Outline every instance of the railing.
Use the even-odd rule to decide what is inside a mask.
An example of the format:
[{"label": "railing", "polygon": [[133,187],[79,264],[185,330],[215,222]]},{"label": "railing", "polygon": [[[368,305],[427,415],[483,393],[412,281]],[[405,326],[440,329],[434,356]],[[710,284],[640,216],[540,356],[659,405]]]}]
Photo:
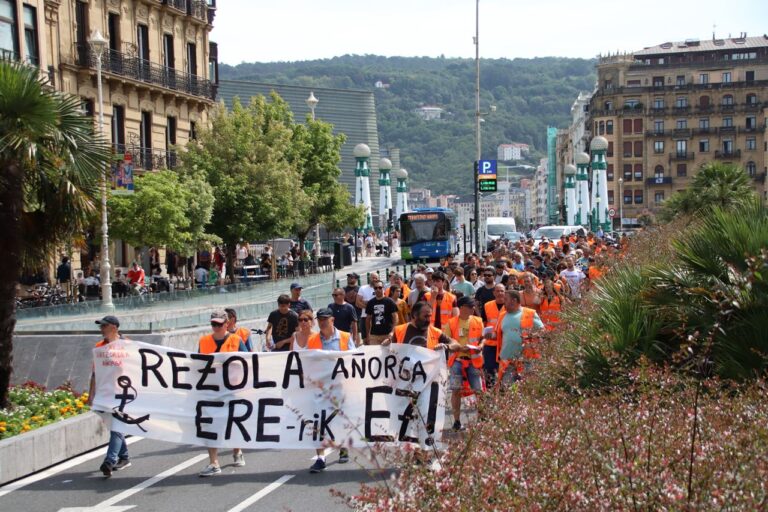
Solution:
[{"label": "railing", "polygon": [[739,149],[728,151],[728,152],[724,151],[716,150],[713,156],[717,159],[739,159],[741,156],[741,150]]},{"label": "railing", "polygon": [[683,136],[690,137],[693,131],[689,128],[677,128],[675,129],[674,130],[674,136],[677,137]]},{"label": "railing", "polygon": [[712,105],[697,105],[695,110],[699,113],[712,113],[714,110],[714,106]]},{"label": "railing", "polygon": [[[753,81],[742,81],[725,83],[693,84],[686,84],[685,86],[669,85],[662,87],[645,86],[639,87],[620,87],[614,86],[609,88],[601,87],[596,90],[594,96],[610,96],[626,94],[636,94],[644,92],[652,93],[662,91],[698,91],[709,90],[749,88],[768,87],[768,80],[755,80]],[[756,62],[751,59],[750,63]]]},{"label": "railing", "polygon": [[116,154],[130,155],[133,165],[135,169],[147,170],[174,169],[178,163],[177,151],[168,151],[144,147],[132,144],[113,144],[113,152]]},{"label": "railing", "polygon": [[735,105],[733,104],[723,104],[719,106],[722,113],[733,113],[735,110]]},{"label": "railing", "polygon": [[649,136],[664,136],[665,134],[665,130],[661,129],[663,130],[650,130],[646,131],[646,135]]},{"label": "railing", "polygon": [[718,128],[718,132],[721,133],[725,133],[727,134],[736,132],[736,127],[734,126],[724,126]]},{"label": "railing", "polygon": [[690,106],[688,105],[684,105],[686,106],[674,106],[673,109],[673,113],[676,114],[682,114],[686,113],[690,110]]},{"label": "railing", "polygon": [[[656,63],[648,64],[636,58],[633,60],[629,67],[630,70],[662,68],[700,67],[705,67],[713,65],[733,65],[731,61],[720,58],[704,57],[695,58],[691,57],[683,61],[676,59],[673,61],[667,61],[663,64]],[[768,58],[762,56],[756,58],[743,61],[734,61],[743,65],[764,63],[768,62]],[[718,85],[716,84],[700,84],[703,85]]]},{"label": "railing", "polygon": [[695,153],[691,152],[676,152],[670,154],[669,159],[670,162],[677,161],[685,161],[694,160]]},{"label": "railing", "polygon": [[649,185],[661,185],[672,184],[672,177],[655,177],[651,178],[647,178],[646,180],[646,184]]},{"label": "railing", "polygon": [[711,128],[700,128],[702,127],[694,129],[694,134],[699,135],[704,135],[712,133],[710,129]]},{"label": "railing", "polygon": [[7,61],[18,61],[19,59],[19,55],[17,52],[10,50],[4,49],[0,49],[0,60]]},{"label": "railing", "polygon": [[753,180],[756,182],[761,183],[765,183],[766,181],[766,177],[767,173],[766,172],[762,172],[757,174],[753,176]]},{"label": "railing", "polygon": [[[102,58],[102,70],[106,72],[159,86],[188,94],[214,100],[216,93],[216,86],[208,80],[198,76],[180,72],[173,68],[159,65],[138,57],[112,50],[108,50]],[[77,65],[96,69],[97,60],[96,56],[87,44],[78,44],[76,48]]]}]

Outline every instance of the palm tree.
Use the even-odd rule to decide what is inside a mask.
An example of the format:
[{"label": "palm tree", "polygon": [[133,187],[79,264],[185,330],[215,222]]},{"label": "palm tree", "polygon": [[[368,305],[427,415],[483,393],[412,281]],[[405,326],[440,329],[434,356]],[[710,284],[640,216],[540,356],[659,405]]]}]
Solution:
[{"label": "palm tree", "polygon": [[40,69],[0,60],[0,230],[3,234],[3,245],[0,251],[0,265],[7,278],[0,280],[0,408],[8,407],[7,395],[12,368],[12,336],[15,325],[15,299],[17,280],[25,263],[44,261],[59,244],[82,232],[97,211],[100,181],[109,159],[108,145],[95,136],[92,119],[82,115],[79,98],[63,95],[51,89],[40,76]]}]

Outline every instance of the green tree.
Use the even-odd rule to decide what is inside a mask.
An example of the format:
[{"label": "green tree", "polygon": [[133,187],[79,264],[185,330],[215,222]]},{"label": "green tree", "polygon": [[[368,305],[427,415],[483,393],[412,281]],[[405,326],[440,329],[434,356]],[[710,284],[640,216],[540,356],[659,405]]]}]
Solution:
[{"label": "green tree", "polygon": [[305,204],[300,186],[301,174],[297,167],[298,160],[293,142],[293,124],[292,115],[287,103],[276,94],[272,94],[269,101],[263,96],[253,97],[246,107],[236,97],[230,112],[220,105],[212,112],[210,129],[202,131],[197,141],[191,142],[181,157],[180,173],[203,172],[214,193],[214,206],[209,231],[221,238],[226,246],[228,272],[232,276],[235,245],[242,240],[261,240],[289,234]]},{"label": "green tree", "polygon": [[338,181],[341,171],[338,166],[341,159],[340,150],[346,138],[343,134],[333,135],[333,127],[328,123],[308,117],[305,125],[295,124],[293,142],[295,151],[292,155],[301,177],[301,190],[304,196],[303,201],[305,206],[299,213],[292,230],[299,238],[300,247],[304,247],[304,241],[316,224],[324,224],[327,229],[340,230],[346,227],[360,225],[364,219],[364,209],[353,206],[347,188]]},{"label": "green tree", "polygon": [[212,215],[214,198],[212,190],[200,173],[188,173],[181,176],[169,169],[142,175],[136,179],[135,192],[129,195],[113,195],[109,201],[111,232],[113,236],[127,242],[134,247],[165,247],[187,256],[196,249],[199,241],[209,238],[204,230]]},{"label": "green tree", "polygon": [[750,184],[750,179],[746,172],[740,166],[715,162],[710,162],[703,165],[699,171],[692,179],[689,187],[682,191],[676,193],[665,202],[660,218],[666,222],[680,215],[704,214],[707,210],[717,207],[725,209],[731,209],[744,206],[754,197],[754,191]]},{"label": "green tree", "polygon": [[0,229],[3,233],[3,249],[0,253],[0,265],[8,277],[0,281],[0,408],[7,407],[12,361],[12,336],[16,321],[15,306],[16,284],[24,262],[33,263],[42,261],[52,255],[56,247],[84,231],[98,211],[99,183],[109,159],[108,145],[95,135],[92,118],[81,115],[80,98],[61,94],[48,87],[41,78],[38,68],[0,61],[0,180]]}]

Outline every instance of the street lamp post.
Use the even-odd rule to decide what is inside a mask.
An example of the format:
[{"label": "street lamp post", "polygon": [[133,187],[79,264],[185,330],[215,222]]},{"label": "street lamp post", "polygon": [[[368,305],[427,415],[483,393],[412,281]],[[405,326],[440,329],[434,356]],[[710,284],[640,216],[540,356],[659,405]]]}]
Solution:
[{"label": "street lamp post", "polygon": [[[112,297],[111,270],[109,255],[108,221],[107,200],[107,168],[105,167],[102,172],[101,195],[102,221],[101,229],[102,237],[101,290],[103,308],[114,309]],[[94,30],[88,41],[96,58],[97,72],[97,89],[99,109],[98,115],[99,131],[102,137],[104,136],[103,98],[102,77],[102,59],[108,43],[98,30]]]},{"label": "street lamp post", "polygon": [[[315,238],[314,242],[315,250],[313,250],[313,258],[314,262],[315,270],[318,271],[318,263],[320,250],[320,246],[319,223],[315,224]],[[311,113],[311,117],[314,122],[315,119],[315,109],[319,101],[314,95],[313,91],[311,91],[310,96],[306,99],[306,103]]]},{"label": "street lamp post", "polygon": [[623,205],[624,201],[623,196],[623,178],[618,178],[619,190],[619,216],[620,220],[619,225],[619,230],[623,229]]}]

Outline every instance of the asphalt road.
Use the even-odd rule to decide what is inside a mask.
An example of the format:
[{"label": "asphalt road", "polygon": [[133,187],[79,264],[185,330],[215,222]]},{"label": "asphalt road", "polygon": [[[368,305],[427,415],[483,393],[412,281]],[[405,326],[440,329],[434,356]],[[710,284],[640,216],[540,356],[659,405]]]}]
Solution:
[{"label": "asphalt road", "polygon": [[350,495],[357,494],[361,483],[372,483],[388,477],[392,469],[376,469],[365,450],[351,450],[349,464],[337,464],[338,451],[330,452],[326,457],[328,468],[321,474],[310,474],[308,470],[315,453],[304,450],[264,451],[245,451],[246,466],[239,468],[232,466],[231,450],[220,452],[221,474],[201,479],[197,474],[207,463],[207,454],[203,448],[176,445],[133,437],[128,448],[133,465],[106,479],[98,469],[105,452],[105,447],[83,455],[38,474],[0,488],[0,511],[49,512],[71,512],[80,511],[119,512],[125,510],[147,511],[225,511],[234,512],[267,510],[324,511],[349,510],[341,499],[331,494],[331,489]]}]

